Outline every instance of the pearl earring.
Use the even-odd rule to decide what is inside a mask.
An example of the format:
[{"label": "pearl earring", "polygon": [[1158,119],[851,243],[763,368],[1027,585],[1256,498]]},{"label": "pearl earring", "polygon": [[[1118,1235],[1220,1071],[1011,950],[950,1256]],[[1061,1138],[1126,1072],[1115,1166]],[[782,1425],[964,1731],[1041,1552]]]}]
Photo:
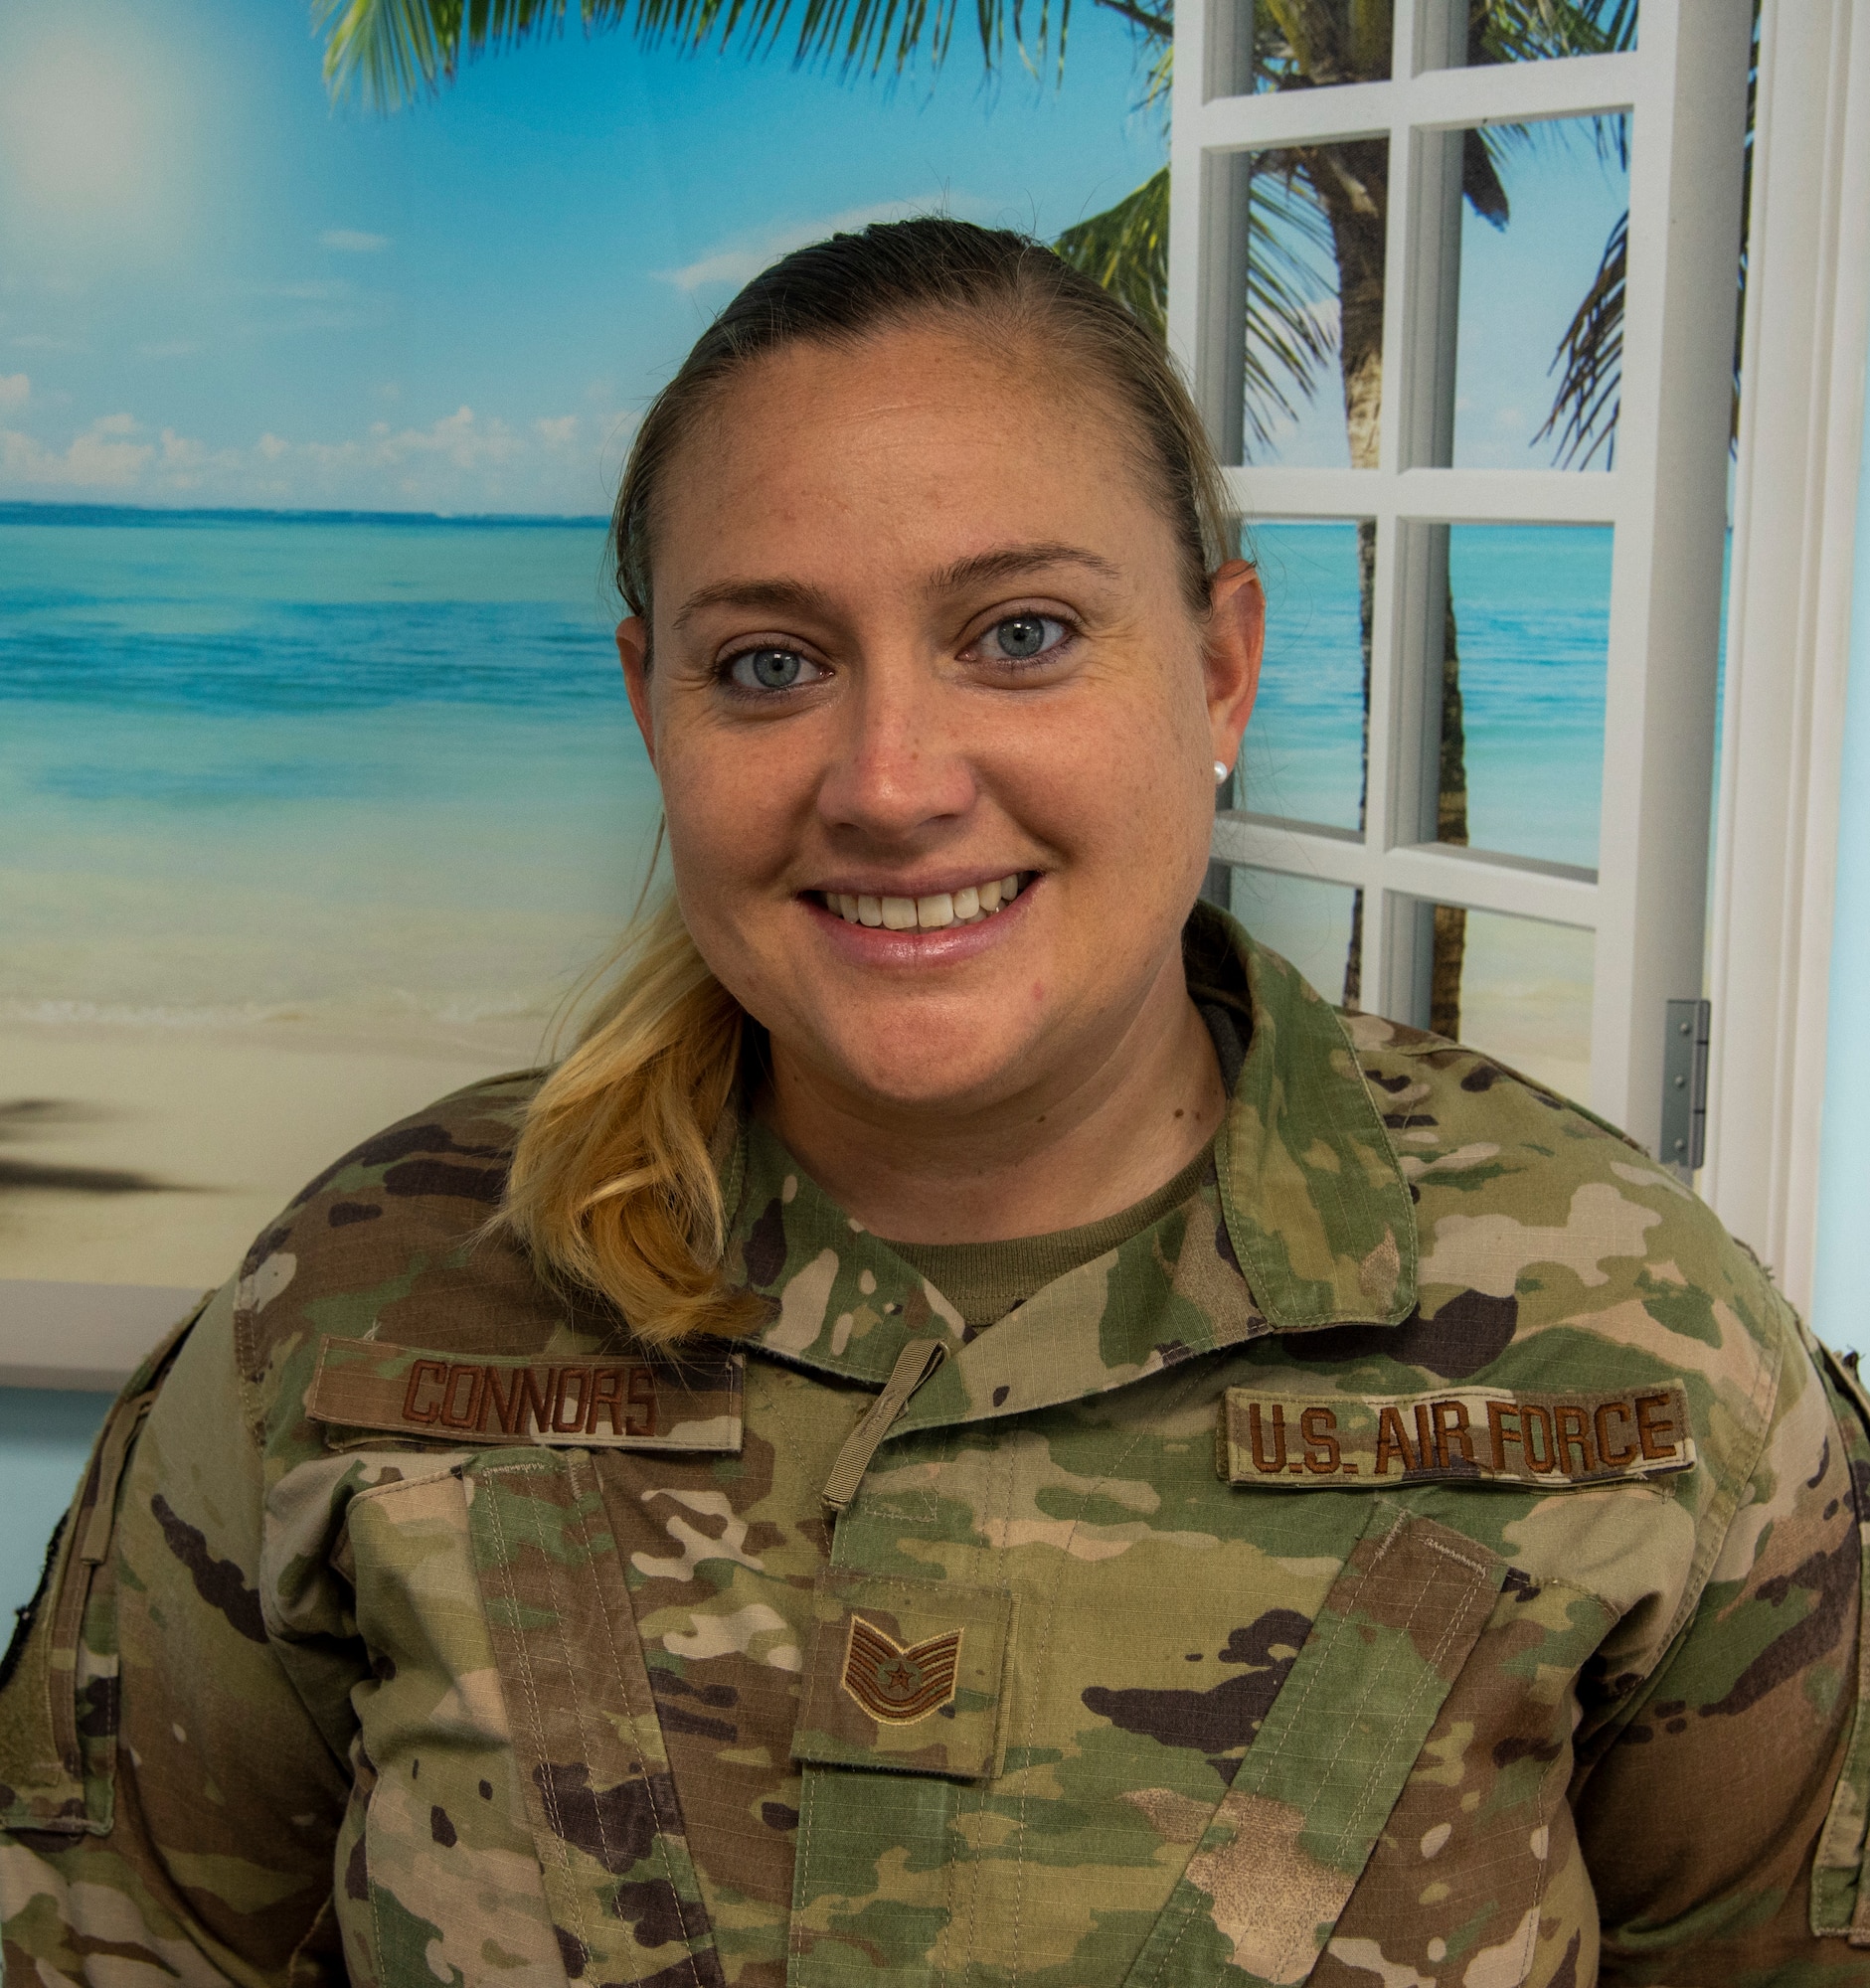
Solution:
[{"label": "pearl earring", "polygon": [[1227,780],[1231,770],[1225,762],[1217,760],[1213,762],[1214,775],[1217,786]]}]

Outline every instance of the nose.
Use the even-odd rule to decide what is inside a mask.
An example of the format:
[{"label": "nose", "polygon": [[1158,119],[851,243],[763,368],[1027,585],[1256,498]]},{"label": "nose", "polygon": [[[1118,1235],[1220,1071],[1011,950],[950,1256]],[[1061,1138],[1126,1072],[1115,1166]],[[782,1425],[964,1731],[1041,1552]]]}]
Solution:
[{"label": "nose", "polygon": [[962,714],[950,709],[955,697],[914,658],[867,658],[852,695],[844,702],[837,742],[817,794],[818,811],[829,828],[884,843],[900,843],[966,815],[978,796]]}]

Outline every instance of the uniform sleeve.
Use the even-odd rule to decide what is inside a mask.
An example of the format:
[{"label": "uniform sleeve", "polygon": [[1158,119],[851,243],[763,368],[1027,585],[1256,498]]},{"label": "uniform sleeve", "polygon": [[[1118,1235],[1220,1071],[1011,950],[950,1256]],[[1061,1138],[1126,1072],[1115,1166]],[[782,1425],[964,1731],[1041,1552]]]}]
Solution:
[{"label": "uniform sleeve", "polygon": [[1767,1436],[1751,1479],[1739,1491],[1695,1611],[1574,1801],[1580,1837],[1598,1894],[1603,1933],[1603,1983],[1870,1985],[1870,1950],[1850,1938],[1863,1846],[1863,1511],[1870,1459],[1860,1408],[1821,1376],[1787,1312],[1785,1353]]},{"label": "uniform sleeve", "polygon": [[242,1414],[229,1290],[212,1299],[180,1343],[150,1362],[112,1408],[0,1686],[0,1905],[8,1983],[125,1982],[147,1969],[184,1982],[308,1983],[343,1980],[331,1905],[333,1844],[351,1779],[327,1709],[315,1720],[267,1631],[260,1574],[263,1487],[260,1455]]}]

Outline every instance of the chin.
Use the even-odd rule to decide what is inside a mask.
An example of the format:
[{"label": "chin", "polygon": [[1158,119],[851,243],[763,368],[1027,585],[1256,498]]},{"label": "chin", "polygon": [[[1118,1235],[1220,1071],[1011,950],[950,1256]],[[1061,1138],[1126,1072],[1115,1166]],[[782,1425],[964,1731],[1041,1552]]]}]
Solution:
[{"label": "chin", "polygon": [[1027,1062],[1025,1043],[985,1040],[978,1027],[952,1033],[936,1029],[831,1041],[825,1045],[825,1056],[842,1080],[883,1103],[914,1108],[963,1107],[995,1101],[1017,1090]]}]

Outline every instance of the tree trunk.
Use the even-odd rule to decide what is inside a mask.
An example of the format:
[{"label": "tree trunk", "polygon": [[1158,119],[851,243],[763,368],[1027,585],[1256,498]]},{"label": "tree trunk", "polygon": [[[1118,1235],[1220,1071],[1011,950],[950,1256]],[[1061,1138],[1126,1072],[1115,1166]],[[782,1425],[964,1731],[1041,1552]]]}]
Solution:
[{"label": "tree trunk", "polygon": [[[1375,521],[1364,519],[1356,522],[1360,609],[1360,637],[1362,673],[1361,764],[1358,815],[1359,835],[1366,833],[1368,790],[1372,662],[1372,638],[1376,538]],[[1360,888],[1353,895],[1350,932],[1344,976],[1342,1006],[1353,1012],[1361,1008],[1361,970],[1363,945],[1364,894]]]},{"label": "tree trunk", "polygon": [[[1349,460],[1352,468],[1375,468],[1379,457],[1387,201],[1388,146],[1384,141],[1356,141],[1300,153],[1298,165],[1327,216],[1332,234],[1340,313],[1339,347]],[[1362,677],[1362,718],[1358,833],[1367,833],[1372,648],[1376,539],[1374,521],[1358,520],[1357,532]],[[1354,892],[1342,994],[1342,1006],[1351,1011],[1361,1007],[1364,893]]]},{"label": "tree trunk", "polygon": [[[1463,712],[1456,626],[1450,572],[1446,588],[1440,741],[1437,836],[1444,843],[1465,845],[1468,841]],[[1457,1040],[1460,1027],[1460,1001],[1466,914],[1464,908],[1437,905],[1434,910],[1434,941],[1430,1027],[1436,1033]]]},{"label": "tree trunk", "polygon": [[[1383,141],[1364,140],[1310,149],[1296,155],[1296,163],[1323,208],[1331,229],[1338,281],[1342,381],[1350,467],[1375,468],[1379,457],[1389,149]],[[1467,843],[1467,802],[1457,631],[1450,584],[1446,592],[1438,778],[1437,836],[1445,843]],[[1450,1038],[1458,1034],[1466,913],[1458,907],[1436,906],[1433,915],[1434,939],[1430,1026]],[[1369,520],[1357,525],[1363,705],[1358,825],[1360,835],[1367,832],[1376,529]],[[1361,1005],[1365,894],[1355,891],[1343,986],[1343,1006],[1353,1010]]]}]

